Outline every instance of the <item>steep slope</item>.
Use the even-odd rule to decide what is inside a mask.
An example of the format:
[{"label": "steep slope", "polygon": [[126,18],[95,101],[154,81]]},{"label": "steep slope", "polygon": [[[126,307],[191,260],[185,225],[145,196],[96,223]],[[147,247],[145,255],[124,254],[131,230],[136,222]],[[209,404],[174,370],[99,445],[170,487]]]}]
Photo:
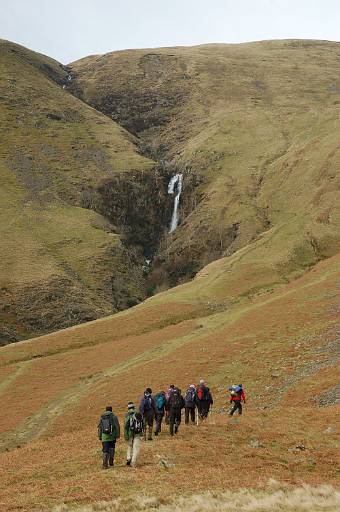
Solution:
[{"label": "steep slope", "polygon": [[162,161],[163,167],[184,173],[184,190],[181,199],[181,225],[177,231],[163,240],[150,280],[155,286],[173,285],[192,277],[200,268],[219,257],[231,255],[242,248],[248,248],[242,256],[242,265],[237,264],[232,272],[224,278],[232,296],[234,279],[247,280],[244,291],[248,292],[255,287],[284,282],[299,274],[322,258],[330,256],[339,250],[339,140],[340,84],[338,75],[340,54],[340,44],[321,41],[297,41],[291,40],[235,45],[209,45],[190,48],[167,48],[151,50],[129,50],[81,59],[70,66],[74,80],[70,85],[74,92],[139,137],[142,151]]},{"label": "steep slope", "polygon": [[[339,122],[338,44],[318,41],[271,41],[242,45],[212,45],[189,48],[174,48],[117,52],[83,59],[65,68],[53,60],[7,42],[2,42],[1,153],[3,256],[1,307],[2,343],[98,317],[137,303],[147,295],[190,279],[209,262],[238,253],[237,257],[227,260],[223,284],[228,291],[228,301],[238,300],[233,288],[236,282],[242,282],[244,294],[289,281],[320,260],[335,254],[339,248],[339,157],[337,131]],[[171,197],[166,194],[166,183],[174,172],[184,173],[184,187],[180,202],[180,227],[170,235],[164,233],[170,221]],[[71,91],[130,131],[126,131],[72,96]],[[145,259],[153,259],[151,272],[145,268]]]},{"label": "steep slope", "polygon": [[93,319],[137,303],[146,296],[145,280],[143,276],[144,246],[153,244],[163,226],[162,201],[165,185],[151,161],[138,154],[134,137],[109,119],[69,94],[65,88],[71,77],[63,66],[53,60],[3,40],[0,45],[0,242],[1,257],[0,274],[0,344]]}]

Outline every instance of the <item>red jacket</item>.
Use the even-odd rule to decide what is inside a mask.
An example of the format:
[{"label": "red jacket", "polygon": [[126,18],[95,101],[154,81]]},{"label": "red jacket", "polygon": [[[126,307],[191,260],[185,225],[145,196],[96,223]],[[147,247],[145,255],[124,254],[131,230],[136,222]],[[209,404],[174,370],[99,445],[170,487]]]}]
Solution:
[{"label": "red jacket", "polygon": [[242,389],[243,390],[235,395],[231,395],[231,397],[230,401],[241,401],[241,399],[244,403],[246,400],[246,398],[244,390]]}]

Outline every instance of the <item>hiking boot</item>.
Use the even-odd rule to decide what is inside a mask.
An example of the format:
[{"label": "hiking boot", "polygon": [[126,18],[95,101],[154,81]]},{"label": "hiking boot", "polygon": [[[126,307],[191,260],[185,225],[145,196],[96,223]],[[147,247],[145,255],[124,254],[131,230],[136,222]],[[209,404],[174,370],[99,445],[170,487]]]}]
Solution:
[{"label": "hiking boot", "polygon": [[151,435],[148,436],[148,441],[152,441],[153,439]]},{"label": "hiking boot", "polygon": [[110,448],[109,457],[109,464],[112,468],[114,465],[114,450],[111,450]]},{"label": "hiking boot", "polygon": [[178,432],[178,426],[175,426],[174,433],[177,434]]},{"label": "hiking boot", "polygon": [[155,436],[158,436],[158,433],[160,432],[156,431],[154,433]]},{"label": "hiking boot", "polygon": [[109,454],[107,453],[103,453],[103,469],[108,469]]},{"label": "hiking boot", "polygon": [[127,460],[126,464],[127,466],[131,466],[131,460]]}]

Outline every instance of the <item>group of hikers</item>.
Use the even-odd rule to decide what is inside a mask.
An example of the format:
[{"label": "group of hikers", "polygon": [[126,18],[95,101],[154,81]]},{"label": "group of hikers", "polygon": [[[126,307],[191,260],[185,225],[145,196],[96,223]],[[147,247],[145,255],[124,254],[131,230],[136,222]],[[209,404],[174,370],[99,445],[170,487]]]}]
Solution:
[{"label": "group of hikers", "polygon": [[[197,386],[191,383],[183,397],[180,389],[172,384],[167,392],[161,391],[154,395],[149,387],[145,390],[137,409],[133,402],[128,402],[124,425],[124,436],[128,444],[126,465],[136,467],[142,441],[152,441],[153,435],[157,436],[161,433],[163,420],[169,427],[170,436],[177,434],[181,423],[183,408],[185,412],[185,424],[189,426],[190,422],[197,425],[208,417],[213,400],[210,390],[202,378]],[[120,425],[117,417],[112,410],[112,406],[107,406],[105,412],[101,415],[98,426],[98,436],[102,443],[103,461],[103,468],[106,469],[114,464],[115,449],[116,443],[120,436]],[[237,411],[242,415],[242,402],[245,402],[245,395],[242,384],[229,387],[231,408],[229,412],[231,416]]]}]

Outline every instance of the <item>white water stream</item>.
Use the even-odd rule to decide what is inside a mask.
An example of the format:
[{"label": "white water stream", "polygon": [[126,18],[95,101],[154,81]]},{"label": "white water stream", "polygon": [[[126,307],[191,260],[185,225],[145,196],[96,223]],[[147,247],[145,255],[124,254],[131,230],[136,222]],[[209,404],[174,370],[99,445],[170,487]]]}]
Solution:
[{"label": "white water stream", "polygon": [[174,195],[175,191],[175,187],[177,184],[177,190],[174,201],[174,205],[171,223],[170,228],[170,233],[176,230],[177,226],[178,226],[179,216],[178,212],[179,202],[182,190],[183,178],[183,174],[177,174],[172,177],[169,183],[168,188],[168,194]]}]

